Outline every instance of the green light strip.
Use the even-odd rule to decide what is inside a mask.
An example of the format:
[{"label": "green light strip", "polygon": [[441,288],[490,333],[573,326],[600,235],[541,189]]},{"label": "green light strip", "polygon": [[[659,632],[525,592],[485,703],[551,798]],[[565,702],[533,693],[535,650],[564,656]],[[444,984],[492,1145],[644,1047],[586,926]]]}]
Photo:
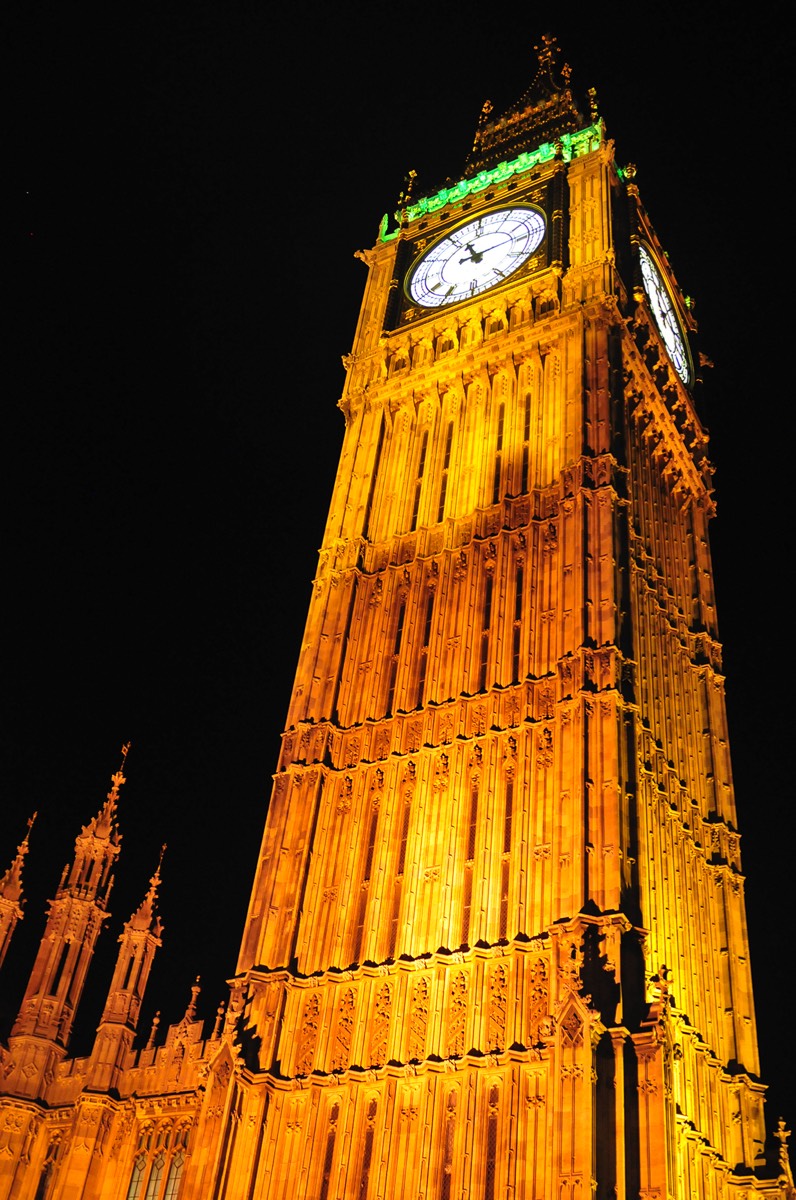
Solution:
[{"label": "green light strip", "polygon": [[[502,183],[514,175],[521,174],[555,158],[556,143],[545,143],[533,152],[523,152],[514,160],[498,164],[494,169],[481,171],[471,178],[460,181],[448,188],[444,188],[434,195],[422,198],[405,210],[404,218],[408,223],[463,199],[469,195],[480,192],[493,185]],[[580,131],[563,134],[560,140],[563,159],[567,161],[592,151],[601,143],[602,123],[596,123]],[[395,240],[400,230],[388,231],[389,214],[385,214],[380,224],[379,237],[381,241]],[[398,210],[394,215],[400,224],[403,214]]]}]

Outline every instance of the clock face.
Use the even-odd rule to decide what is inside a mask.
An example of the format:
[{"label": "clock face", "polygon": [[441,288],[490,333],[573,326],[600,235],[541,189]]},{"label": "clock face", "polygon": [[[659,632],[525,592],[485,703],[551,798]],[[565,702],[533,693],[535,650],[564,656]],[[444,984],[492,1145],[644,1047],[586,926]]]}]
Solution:
[{"label": "clock face", "polygon": [[689,385],[691,378],[690,359],[682,329],[672,299],[659,270],[649,251],[641,244],[638,250],[643,283],[658,331],[665,345],[668,354],[677,374],[683,383]]},{"label": "clock face", "polygon": [[431,308],[450,304],[473,297],[503,282],[519,269],[542,243],[546,229],[544,216],[538,209],[527,207],[515,207],[490,211],[460,227],[437,242],[418,259],[407,275],[406,292],[415,303]]}]

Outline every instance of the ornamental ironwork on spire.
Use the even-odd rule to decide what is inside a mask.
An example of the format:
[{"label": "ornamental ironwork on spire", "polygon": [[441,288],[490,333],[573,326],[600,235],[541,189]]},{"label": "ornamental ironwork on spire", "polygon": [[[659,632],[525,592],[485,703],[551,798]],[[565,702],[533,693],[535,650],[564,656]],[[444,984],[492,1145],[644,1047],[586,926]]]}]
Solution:
[{"label": "ornamental ironwork on spire", "polygon": [[579,110],[570,87],[571,68],[565,63],[559,69],[556,62],[560,52],[555,38],[546,34],[535,49],[538,61],[538,69],[532,82],[516,102],[500,115],[496,115],[489,99],[484,104],[465,171],[466,177],[493,167],[499,162],[512,160],[524,151],[530,151],[544,143],[555,143],[565,134],[576,132],[587,124]]}]

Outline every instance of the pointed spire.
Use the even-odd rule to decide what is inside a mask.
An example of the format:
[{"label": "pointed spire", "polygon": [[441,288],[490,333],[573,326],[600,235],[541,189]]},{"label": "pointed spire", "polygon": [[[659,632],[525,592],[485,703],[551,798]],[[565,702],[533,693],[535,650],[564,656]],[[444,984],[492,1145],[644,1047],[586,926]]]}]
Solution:
[{"label": "pointed spire", "polygon": [[537,71],[530,85],[515,103],[502,113],[496,114],[489,100],[483,105],[466,171],[468,176],[515,158],[522,152],[536,150],[542,143],[555,143],[565,134],[576,132],[584,127],[584,121],[575,101],[570,87],[571,69],[565,62],[559,69],[556,63],[560,52],[555,36],[543,35],[540,45],[534,47],[538,62]]},{"label": "pointed spire", "polygon": [[161,883],[161,869],[166,848],[165,842],[161,848],[159,861],[155,871],[149,882],[149,888],[141,903],[131,916],[128,924],[131,929],[150,929],[158,938],[162,930],[160,919],[156,912],[156,908],[158,889]]},{"label": "pointed spire", "polygon": [[24,858],[28,851],[29,835],[36,817],[36,812],[28,821],[26,834],[19,846],[13,862],[0,881],[0,966],[3,963],[13,934],[19,921],[23,918],[22,881],[22,867]]},{"label": "pointed spire", "polygon": [[117,840],[119,835],[113,836],[116,832],[114,820],[118,802],[120,789],[126,781],[126,777],[123,772],[127,756],[131,745],[129,741],[121,747],[121,754],[122,758],[120,767],[111,777],[111,789],[107,795],[105,803],[96,817],[83,828],[82,836],[94,836],[100,839],[108,839]]},{"label": "pointed spire", "polygon": [[[115,822],[116,802],[124,777],[121,767],[111,778],[111,789],[99,814],[82,829],[76,840],[73,860],[65,869],[54,897],[49,903],[47,923],[28,981],[22,1003],[12,1030],[12,1037],[36,1037],[58,1045],[59,1053],[68,1048],[74,1022],[98,936],[109,915],[108,903],[113,881],[112,869],[120,848],[121,836]],[[45,1056],[39,1060],[40,1067],[25,1080],[26,1095],[39,1095],[47,1069]],[[129,743],[122,747],[122,768],[129,750]]]},{"label": "pointed spire", "polygon": [[37,816],[36,811],[28,820],[26,833],[22,841],[17,848],[17,853],[12,863],[0,881],[0,897],[14,904],[20,904],[22,889],[21,877],[23,861],[28,852],[30,832]]},{"label": "pointed spire", "polygon": [[113,881],[110,871],[120,849],[121,837],[115,820],[120,788],[127,781],[123,771],[130,746],[129,742],[122,746],[122,759],[120,768],[111,776],[111,788],[102,807],[96,816],[83,827],[75,842],[75,856],[71,867],[66,868],[57,893],[59,897],[67,893],[86,899],[95,899],[105,908]]}]

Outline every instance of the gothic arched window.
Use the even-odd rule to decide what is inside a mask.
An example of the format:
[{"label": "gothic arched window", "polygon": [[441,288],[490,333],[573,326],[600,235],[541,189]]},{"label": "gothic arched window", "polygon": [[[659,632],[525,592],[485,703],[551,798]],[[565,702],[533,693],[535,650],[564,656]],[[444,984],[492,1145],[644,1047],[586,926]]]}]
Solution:
[{"label": "gothic arched window", "polygon": [[185,1161],[185,1153],[190,1125],[184,1121],[175,1131],[171,1121],[163,1121],[156,1127],[149,1123],[142,1128],[139,1135],[137,1152],[135,1157],[125,1200],[177,1200]]}]

